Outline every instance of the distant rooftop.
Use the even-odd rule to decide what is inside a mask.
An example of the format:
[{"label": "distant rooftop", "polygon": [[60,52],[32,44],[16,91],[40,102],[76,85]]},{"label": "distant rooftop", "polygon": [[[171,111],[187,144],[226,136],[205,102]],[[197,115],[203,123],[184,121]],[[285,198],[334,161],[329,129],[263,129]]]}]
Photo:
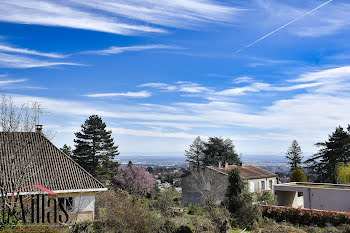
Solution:
[{"label": "distant rooftop", "polygon": [[210,166],[208,166],[208,168],[223,174],[225,175],[229,175],[228,174],[232,169],[237,168],[240,170],[241,174],[243,179],[247,180],[250,179],[258,179],[263,178],[276,177],[276,174],[272,173],[260,168],[250,165],[244,165],[240,166],[234,165],[228,165],[224,167]]}]

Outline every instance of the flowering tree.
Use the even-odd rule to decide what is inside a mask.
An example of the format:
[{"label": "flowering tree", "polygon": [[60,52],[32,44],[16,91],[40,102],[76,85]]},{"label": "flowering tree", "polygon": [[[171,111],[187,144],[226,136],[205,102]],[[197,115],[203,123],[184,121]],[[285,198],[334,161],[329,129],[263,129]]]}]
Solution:
[{"label": "flowering tree", "polygon": [[117,187],[125,190],[132,194],[137,194],[150,193],[155,184],[155,180],[152,174],[149,173],[145,168],[138,166],[130,165],[132,166],[123,167],[119,169],[117,174],[114,178]]}]

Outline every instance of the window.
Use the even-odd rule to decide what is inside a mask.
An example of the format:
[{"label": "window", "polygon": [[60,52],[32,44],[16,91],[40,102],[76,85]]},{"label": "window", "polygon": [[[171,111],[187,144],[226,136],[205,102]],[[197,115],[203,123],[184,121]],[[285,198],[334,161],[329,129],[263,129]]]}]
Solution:
[{"label": "window", "polygon": [[261,181],[261,191],[264,191],[265,189],[265,181]]},{"label": "window", "polygon": [[58,203],[64,202],[63,203],[63,205],[66,211],[73,211],[74,206],[73,203],[74,205],[73,201],[73,197],[61,197],[63,198],[58,198]]},{"label": "window", "polygon": [[254,192],[255,190],[255,186],[253,181],[252,180],[249,184],[249,186],[250,192]]},{"label": "window", "polygon": [[273,187],[273,180],[269,180],[269,189],[271,189],[272,191]]}]

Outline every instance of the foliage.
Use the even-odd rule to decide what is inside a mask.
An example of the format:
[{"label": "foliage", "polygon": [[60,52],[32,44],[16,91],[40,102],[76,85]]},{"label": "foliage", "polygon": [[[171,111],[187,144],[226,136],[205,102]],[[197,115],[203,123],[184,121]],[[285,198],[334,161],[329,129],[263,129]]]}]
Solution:
[{"label": "foliage", "polygon": [[302,153],[301,149],[296,140],[294,140],[293,139],[292,144],[289,148],[286,154],[286,157],[289,161],[290,159],[289,163],[291,166],[291,172],[296,169],[301,167],[302,159]]},{"label": "foliage", "polygon": [[341,163],[337,166],[337,173],[338,183],[350,183],[350,163],[347,164]]},{"label": "foliage", "polygon": [[208,141],[209,142],[204,142],[204,148],[203,150],[204,156],[202,160],[203,166],[215,165],[219,163],[225,163],[234,164],[238,165],[242,163],[238,155],[235,150],[235,146],[233,144],[232,140],[228,139],[224,139],[216,137],[210,137]]},{"label": "foliage", "polygon": [[267,191],[258,192],[254,195],[256,195],[256,202],[263,205],[276,205],[277,203],[277,197],[273,192],[266,190]]},{"label": "foliage", "polygon": [[335,131],[329,136],[328,141],[323,142],[315,144],[321,148],[318,152],[306,161],[308,167],[311,172],[316,178],[316,182],[320,182],[337,183],[337,166],[340,162],[345,164],[350,162],[350,125],[349,125],[346,132],[341,126],[337,127]]},{"label": "foliage", "polygon": [[182,225],[184,226],[180,226],[177,230],[176,228],[176,232],[175,230],[174,233],[192,233],[193,232],[190,227],[186,226]]},{"label": "foliage", "polygon": [[148,172],[145,168],[139,166],[135,166],[131,164],[130,166],[119,168],[117,174],[114,178],[114,182],[116,185],[116,187],[120,188],[127,191],[131,194],[143,194],[150,193],[155,184],[155,180],[153,175]]},{"label": "foliage", "polygon": [[162,227],[164,220],[161,216],[152,211],[148,207],[148,203],[142,199],[137,199],[126,192],[121,190],[116,192],[112,191],[109,191],[101,193],[96,196],[96,211],[97,209],[96,217],[97,221],[94,226],[96,232],[105,232],[128,233],[137,233],[158,232]]},{"label": "foliage", "polygon": [[200,167],[202,167],[202,162],[204,155],[203,151],[204,149],[204,143],[199,136],[198,136],[190,146],[189,150],[187,150],[185,151],[185,155],[187,158],[186,162],[187,160],[189,163],[190,167],[195,169],[199,172]]},{"label": "foliage", "polygon": [[93,222],[89,221],[82,221],[84,222],[80,222],[74,225],[70,232],[71,233],[93,233],[95,232],[93,226]]},{"label": "foliage", "polygon": [[307,182],[307,177],[305,173],[299,168],[295,169],[291,174],[290,178],[290,182]]},{"label": "foliage", "polygon": [[167,188],[158,195],[150,204],[150,208],[154,210],[160,211],[164,216],[168,217],[173,215],[173,211],[172,208],[177,207],[180,205],[179,200],[181,199],[181,195],[173,188]]},{"label": "foliage", "polygon": [[307,232],[302,229],[291,226],[279,225],[273,225],[260,229],[256,229],[258,230],[253,231],[253,233],[283,233],[305,233]]},{"label": "foliage", "polygon": [[115,146],[113,139],[111,136],[112,131],[106,131],[106,125],[99,116],[95,115],[91,115],[84,123],[80,132],[75,133],[76,139],[74,140],[75,144],[75,148],[73,152],[72,158],[80,165],[95,177],[103,181],[110,179],[117,172],[118,163],[113,160],[115,156],[119,154],[118,150],[118,146]]},{"label": "foliage", "polygon": [[69,146],[65,144],[64,144],[62,148],[60,148],[61,151],[67,155],[71,157],[72,157],[72,148]]},{"label": "foliage", "polygon": [[289,222],[293,224],[308,225],[313,225],[323,227],[329,224],[333,224],[331,225],[338,226],[344,224],[350,224],[350,215],[347,213],[342,213],[331,211],[306,210],[305,209],[288,207],[287,207],[263,207],[263,216],[274,219],[278,222],[282,222],[284,221]]},{"label": "foliage", "polygon": [[202,215],[204,211],[204,209],[201,205],[197,204],[190,204],[187,208],[188,214],[193,215]]},{"label": "foliage", "polygon": [[258,222],[261,217],[261,213],[259,208],[255,205],[253,205],[253,195],[248,192],[242,179],[240,173],[239,169],[236,168],[231,170],[228,176],[228,185],[224,202],[224,204],[228,210],[231,214],[232,218],[232,226],[240,226],[247,227],[251,229],[255,228]]}]

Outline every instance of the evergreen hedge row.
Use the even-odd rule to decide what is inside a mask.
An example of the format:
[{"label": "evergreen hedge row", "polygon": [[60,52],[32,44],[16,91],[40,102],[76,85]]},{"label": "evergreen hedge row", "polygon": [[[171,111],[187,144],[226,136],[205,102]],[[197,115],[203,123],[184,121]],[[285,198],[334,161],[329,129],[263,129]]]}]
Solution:
[{"label": "evergreen hedge row", "polygon": [[308,225],[314,225],[322,227],[330,224],[334,226],[338,226],[344,224],[350,224],[350,213],[346,212],[330,211],[319,210],[307,209],[288,207],[266,206],[262,206],[262,212],[263,216],[276,220],[278,222],[289,222],[293,224]]}]

